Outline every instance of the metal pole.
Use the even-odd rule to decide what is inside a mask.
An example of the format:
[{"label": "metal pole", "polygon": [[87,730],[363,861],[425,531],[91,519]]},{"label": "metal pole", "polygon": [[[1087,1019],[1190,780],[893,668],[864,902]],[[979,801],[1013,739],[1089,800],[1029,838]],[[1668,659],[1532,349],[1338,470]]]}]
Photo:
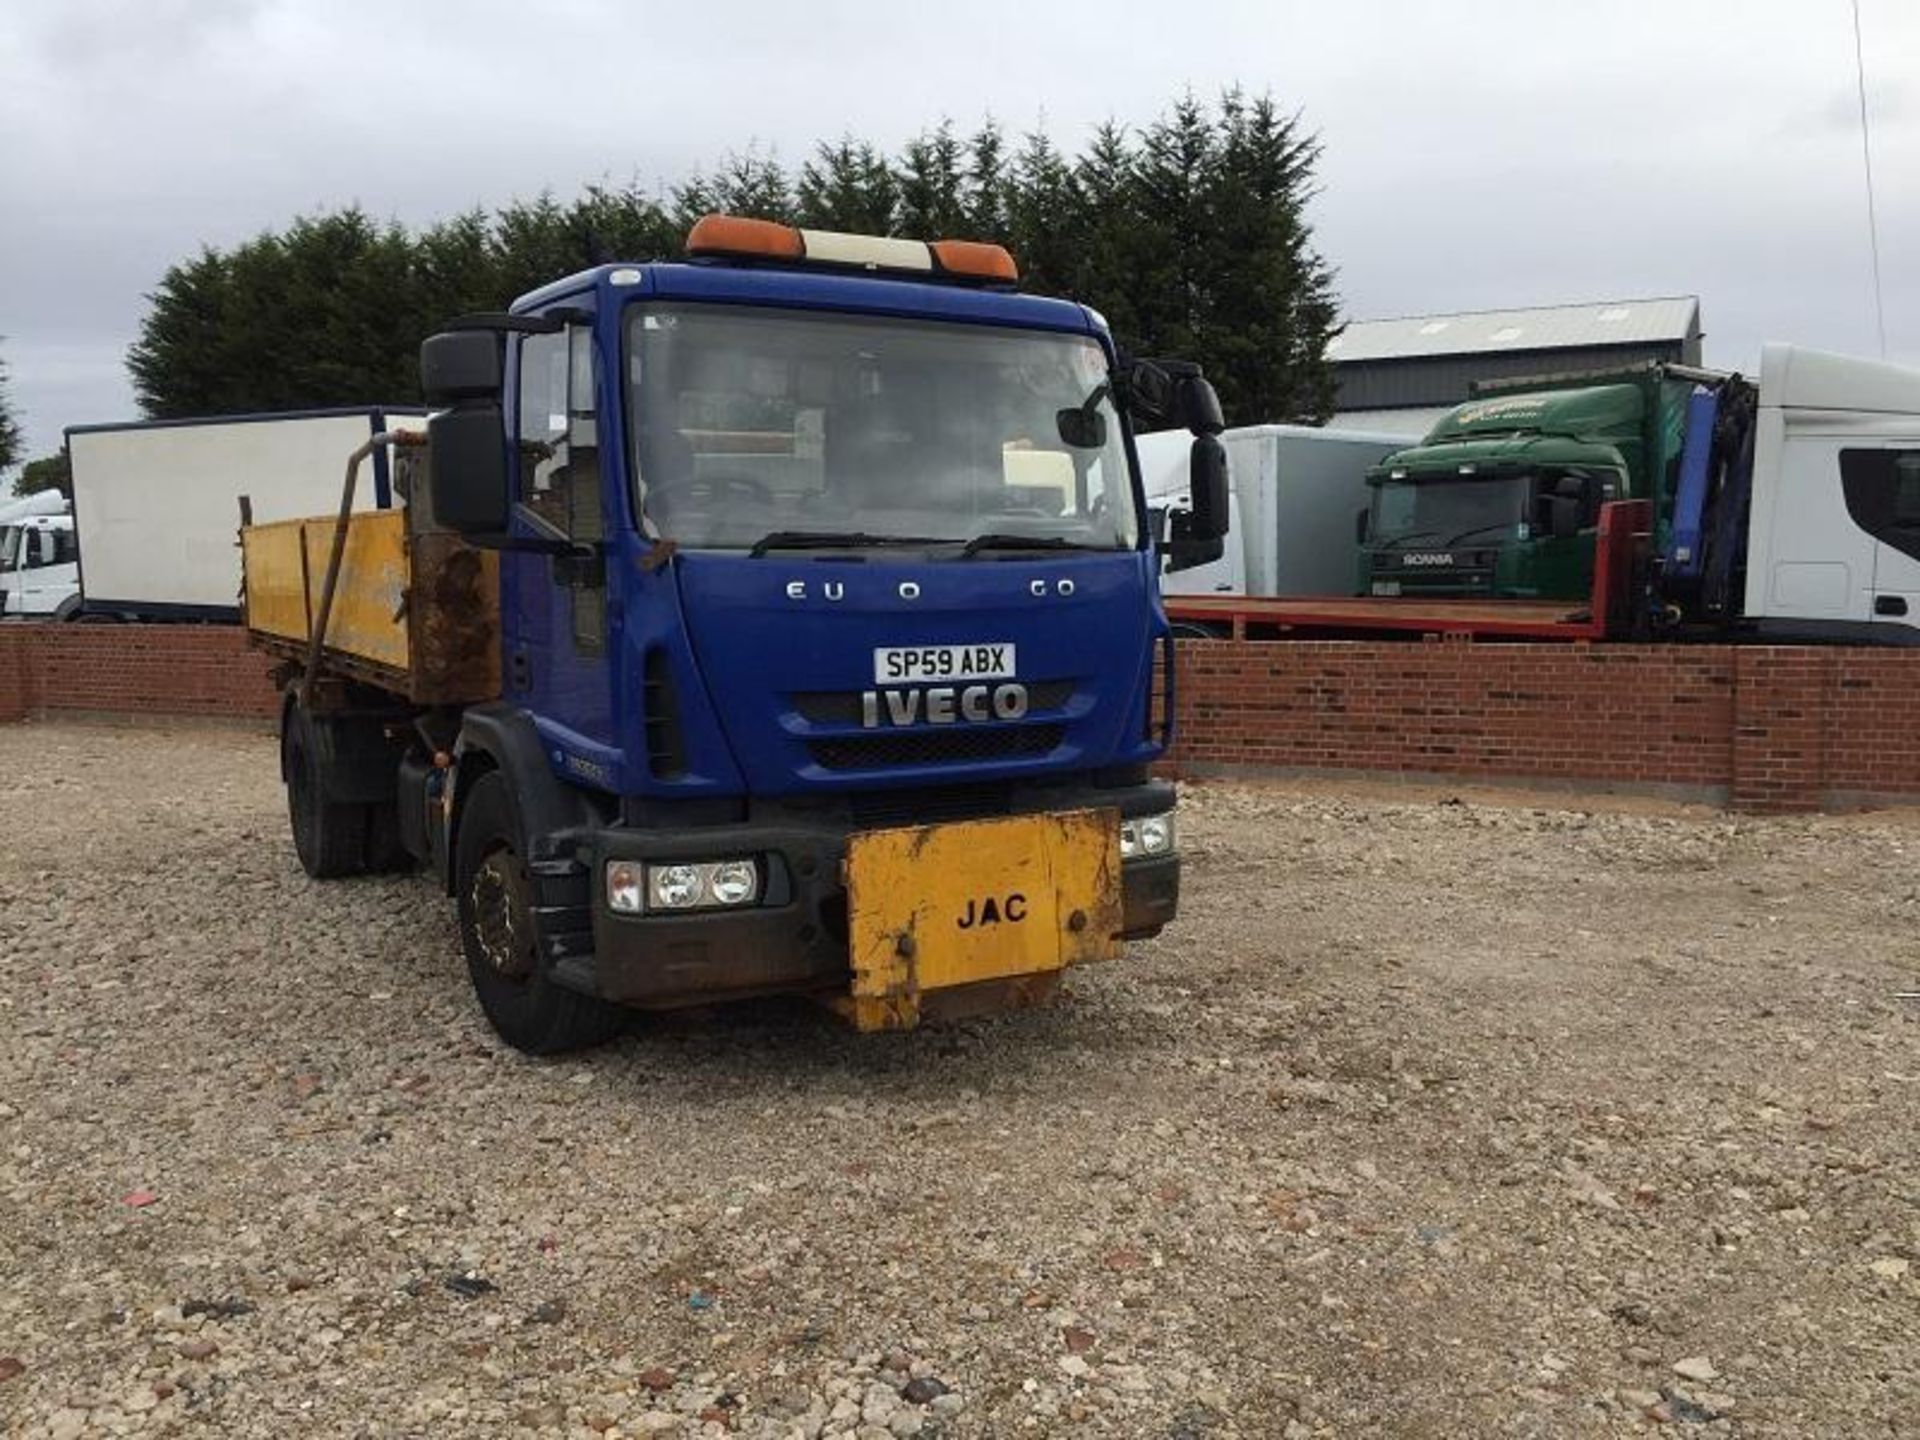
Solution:
[{"label": "metal pole", "polygon": [[312,629],[298,699],[303,709],[310,706],[312,691],[319,668],[345,548],[360,463],[376,449],[391,444],[422,444],[425,438],[417,432],[385,431],[374,435],[349,455],[327,569],[323,581],[320,608]]},{"label": "metal pole", "polygon": [[1874,304],[1880,356],[1883,360],[1887,357],[1887,349],[1873,173],[1869,132],[1868,106],[1864,74],[1863,47],[1859,0],[1851,0],[1856,50],[1856,69],[1872,275]]}]

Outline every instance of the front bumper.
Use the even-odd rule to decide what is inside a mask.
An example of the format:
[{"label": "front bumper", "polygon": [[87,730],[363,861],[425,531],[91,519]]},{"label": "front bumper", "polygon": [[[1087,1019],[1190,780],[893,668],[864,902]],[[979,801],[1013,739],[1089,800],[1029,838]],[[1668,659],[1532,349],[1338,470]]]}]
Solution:
[{"label": "front bumper", "polygon": [[[612,826],[595,831],[578,850],[585,867],[585,894],[569,896],[575,905],[546,909],[543,930],[566,934],[566,911],[577,915],[581,902],[591,911],[590,946],[558,940],[548,945],[559,981],[616,1002],[647,1008],[664,1008],[776,993],[845,994],[850,982],[847,899],[841,864],[850,834],[885,826],[856,821],[844,808],[819,811],[763,804],[744,821],[698,826]],[[751,854],[768,857],[762,899],[755,907],[680,914],[628,915],[608,910],[603,877],[608,861],[706,860]],[[1122,939],[1151,937],[1175,916],[1178,902],[1180,865],[1177,853],[1122,862]],[[1004,813],[1024,814],[1110,807],[1127,819],[1172,809],[1174,789],[1161,781],[1115,787],[1028,787]],[[930,824],[961,817],[932,810],[916,818],[912,804],[904,801],[891,825]]]}]

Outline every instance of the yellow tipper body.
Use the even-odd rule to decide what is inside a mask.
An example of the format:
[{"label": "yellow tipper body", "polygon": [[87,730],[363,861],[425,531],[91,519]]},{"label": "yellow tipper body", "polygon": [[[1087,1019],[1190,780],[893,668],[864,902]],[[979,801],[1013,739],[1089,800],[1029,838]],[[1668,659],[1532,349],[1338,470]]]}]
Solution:
[{"label": "yellow tipper body", "polygon": [[[398,508],[352,514],[325,638],[324,660],[330,670],[430,704],[495,698],[499,693],[498,560],[495,553],[473,549],[445,531],[410,532],[411,510]],[[242,530],[246,624],[257,645],[288,658],[303,658],[320,605],[337,519],[326,516],[248,526]]]}]

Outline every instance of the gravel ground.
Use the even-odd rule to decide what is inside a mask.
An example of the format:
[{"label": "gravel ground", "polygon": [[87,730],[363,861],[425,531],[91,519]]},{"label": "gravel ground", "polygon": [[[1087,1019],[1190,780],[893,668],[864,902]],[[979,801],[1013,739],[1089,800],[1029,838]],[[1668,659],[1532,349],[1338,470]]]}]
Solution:
[{"label": "gravel ground", "polygon": [[1892,1436],[1920,1434],[1920,1006],[1895,996],[1920,987],[1920,824],[1911,816],[1759,821],[1643,805],[1325,785],[1197,787],[1186,796],[1187,909],[1178,930],[1072,982],[1049,1011],[905,1036],[857,1038],[801,1006],[767,1005],[648,1022],[604,1052],[541,1064],[502,1050],[470,1002],[447,905],[419,878],[312,885],[293,862],[270,740],[251,733],[0,727],[0,1243],[0,1415],[11,1434],[1078,1435],[1149,1437],[1617,1435],[1669,1425],[1742,1435]]}]

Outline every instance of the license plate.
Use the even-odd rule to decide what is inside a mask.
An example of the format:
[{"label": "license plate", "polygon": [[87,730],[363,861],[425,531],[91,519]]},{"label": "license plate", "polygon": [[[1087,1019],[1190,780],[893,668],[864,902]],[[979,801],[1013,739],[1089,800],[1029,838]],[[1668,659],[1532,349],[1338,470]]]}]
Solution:
[{"label": "license plate", "polygon": [[1374,581],[1371,587],[1371,592],[1374,596],[1397,597],[1402,594],[1400,582],[1394,581]]},{"label": "license plate", "polygon": [[1008,641],[960,645],[876,648],[873,653],[874,679],[877,685],[893,685],[963,679],[1012,679],[1016,677],[1016,648]]},{"label": "license plate", "polygon": [[872,832],[851,836],[848,849],[849,930],[854,997],[912,999],[924,991],[1042,972],[1117,954],[1121,918],[1119,821],[1112,810],[1085,810]]}]

